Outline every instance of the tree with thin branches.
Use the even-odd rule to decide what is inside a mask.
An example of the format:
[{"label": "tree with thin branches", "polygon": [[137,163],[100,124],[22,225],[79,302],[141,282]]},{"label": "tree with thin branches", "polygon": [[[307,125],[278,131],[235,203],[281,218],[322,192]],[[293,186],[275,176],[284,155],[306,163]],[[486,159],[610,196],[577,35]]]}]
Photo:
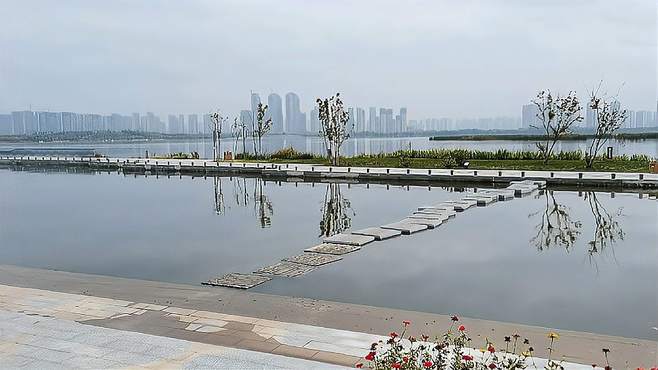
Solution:
[{"label": "tree with thin branches", "polygon": [[318,109],[318,116],[320,123],[320,134],[323,138],[328,158],[333,166],[339,165],[340,153],[340,149],[343,143],[349,138],[353,128],[353,123],[350,128],[350,124],[349,114],[345,109],[339,93],[336,93],[336,95],[329,98],[321,99],[317,99]]},{"label": "tree with thin branches", "polygon": [[573,90],[566,96],[554,95],[548,90],[545,91],[540,91],[536,97],[532,102],[537,108],[537,117],[541,127],[535,126],[530,126],[535,128],[540,129],[544,132],[544,139],[536,144],[543,158],[545,164],[548,162],[558,141],[571,132],[573,126],[583,120],[581,103]]},{"label": "tree with thin branches", "polygon": [[213,151],[213,161],[220,161],[220,145],[221,141],[222,129],[225,124],[228,120],[228,117],[223,117],[219,109],[210,114],[211,121],[210,124],[210,129],[212,133]]},{"label": "tree with thin branches", "polygon": [[595,130],[594,137],[590,143],[585,154],[586,168],[592,168],[597,157],[608,141],[622,126],[628,116],[627,110],[621,108],[621,104],[617,99],[607,97],[605,93],[601,93],[601,83],[599,87],[590,94],[590,99],[588,105],[594,114],[595,124]]},{"label": "tree with thin branches", "polygon": [[242,154],[245,155],[246,153],[246,139],[248,132],[248,128],[247,123],[240,117],[235,117],[232,127],[232,131],[235,138],[234,148],[234,152],[238,153],[237,152],[237,147],[240,140],[242,141]]},{"label": "tree with thin branches", "polygon": [[272,126],[272,118],[266,118],[266,113],[269,105],[263,105],[262,103],[258,103],[256,114],[256,118],[252,128],[252,134],[254,138],[254,150],[256,157],[263,154],[262,145],[262,138],[271,130]]}]

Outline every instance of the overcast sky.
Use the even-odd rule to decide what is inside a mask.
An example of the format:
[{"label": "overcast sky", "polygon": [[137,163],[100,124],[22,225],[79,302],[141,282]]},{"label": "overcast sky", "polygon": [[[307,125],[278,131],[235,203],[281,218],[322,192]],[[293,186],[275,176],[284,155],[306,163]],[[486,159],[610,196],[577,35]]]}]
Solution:
[{"label": "overcast sky", "polygon": [[341,92],[349,106],[408,107],[410,118],[520,115],[521,107],[542,87],[560,91],[576,90],[583,96],[603,78],[612,93],[624,83],[620,99],[631,109],[656,110],[656,16],[656,0],[463,0],[393,1],[287,0],[257,1],[244,0],[172,1],[41,1],[0,1],[0,112],[27,108],[102,113],[118,112],[203,113],[215,107],[232,114],[248,106],[250,89],[262,94],[296,92],[300,95],[304,111],[310,108],[316,97]]}]

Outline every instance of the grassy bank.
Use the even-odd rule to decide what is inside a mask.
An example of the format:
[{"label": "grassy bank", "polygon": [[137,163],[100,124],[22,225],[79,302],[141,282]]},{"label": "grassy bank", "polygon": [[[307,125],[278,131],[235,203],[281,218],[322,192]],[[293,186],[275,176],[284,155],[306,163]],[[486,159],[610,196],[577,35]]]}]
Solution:
[{"label": "grassy bank", "polygon": [[[592,169],[586,169],[583,152],[563,152],[554,154],[546,165],[537,152],[500,150],[495,152],[477,151],[456,149],[456,150],[408,150],[372,155],[363,155],[341,158],[340,166],[359,167],[420,168],[463,168],[464,161],[469,163],[468,169],[550,170],[561,171],[603,171],[626,172],[648,172],[651,159],[645,155],[621,156],[610,159],[599,158]],[[239,160],[281,163],[296,163],[329,165],[326,158],[307,153],[300,153],[290,148],[270,154],[258,157],[237,155]]]},{"label": "grassy bank", "polygon": [[[513,134],[501,134],[497,135],[478,134],[474,135],[456,135],[436,136],[430,137],[430,141],[491,141],[495,140],[518,141],[541,141],[545,139],[545,135]],[[644,133],[620,133],[609,137],[618,140],[633,140],[654,139],[658,139],[658,132],[648,132]],[[582,141],[594,138],[595,134],[570,134],[562,137],[560,141]]]}]

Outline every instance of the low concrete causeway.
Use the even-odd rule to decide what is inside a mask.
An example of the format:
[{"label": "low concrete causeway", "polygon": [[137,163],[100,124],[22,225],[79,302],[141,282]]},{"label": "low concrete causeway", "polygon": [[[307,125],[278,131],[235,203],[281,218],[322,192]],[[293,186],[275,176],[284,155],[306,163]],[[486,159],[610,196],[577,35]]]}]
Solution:
[{"label": "low concrete causeway", "polygon": [[508,183],[512,181],[527,180],[543,180],[549,185],[568,185],[625,188],[658,189],[658,174],[597,172],[490,170],[443,169],[370,168],[366,167],[335,167],[319,165],[240,162],[216,162],[209,160],[143,159],[133,158],[106,158],[38,156],[0,156],[0,165],[26,165],[78,166],[101,170],[120,170],[126,173],[181,174],[199,175],[230,174],[248,174],[271,178],[303,180],[382,181],[396,181],[447,182]]}]

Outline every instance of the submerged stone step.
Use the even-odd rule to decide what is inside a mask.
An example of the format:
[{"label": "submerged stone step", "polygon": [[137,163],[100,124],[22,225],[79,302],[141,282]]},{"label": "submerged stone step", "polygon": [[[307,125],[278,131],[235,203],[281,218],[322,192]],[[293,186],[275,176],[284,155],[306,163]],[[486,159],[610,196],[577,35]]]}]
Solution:
[{"label": "submerged stone step", "polygon": [[490,190],[486,191],[486,194],[489,195],[496,196],[500,202],[501,201],[510,200],[515,198],[515,191],[511,189],[498,189],[494,190]]},{"label": "submerged stone step", "polygon": [[408,235],[417,232],[428,229],[428,226],[424,225],[405,222],[400,221],[400,222],[393,223],[381,226],[383,228],[389,229],[398,230],[402,232],[402,234]]},{"label": "submerged stone step", "polygon": [[283,261],[312,266],[319,266],[337,261],[342,260],[342,257],[336,255],[315,253],[309,253],[304,253],[294,256],[282,259]]},{"label": "submerged stone step", "polygon": [[480,206],[486,206],[498,200],[497,196],[477,195],[472,195],[474,196],[469,196],[461,199],[471,201],[476,201],[477,205]]},{"label": "submerged stone step", "polygon": [[266,276],[253,274],[234,273],[230,273],[218,278],[211,279],[206,282],[202,282],[202,284],[207,285],[229,287],[241,289],[248,289],[261,284],[272,279]]},{"label": "submerged stone step", "polygon": [[477,205],[477,201],[471,201],[459,200],[457,201],[447,201],[440,204],[441,205],[449,206],[452,210],[456,211],[461,212],[465,211],[467,209]]},{"label": "submerged stone step", "polygon": [[427,219],[432,220],[447,221],[450,217],[449,215],[445,213],[439,214],[430,214],[422,213],[422,211],[420,212],[413,212],[415,213],[407,217],[413,219]]},{"label": "submerged stone step", "polygon": [[323,242],[327,243],[342,244],[357,246],[362,246],[371,242],[375,240],[375,236],[340,233],[323,239]]},{"label": "submerged stone step", "polygon": [[322,243],[322,244],[306,249],[305,248],[305,252],[314,253],[328,254],[333,255],[342,255],[356,251],[362,248],[361,247],[342,244]]},{"label": "submerged stone step", "polygon": [[276,276],[291,277],[295,277],[312,271],[317,267],[313,266],[305,265],[286,261],[282,261],[277,263],[273,265],[264,267],[254,272],[256,274],[271,275]]},{"label": "submerged stone step", "polygon": [[424,225],[428,227],[429,229],[433,229],[441,225],[443,221],[439,219],[433,218],[435,219],[425,218],[406,218],[401,221],[401,222],[414,224]]},{"label": "submerged stone step", "polygon": [[353,231],[351,232],[352,234],[370,236],[374,237],[375,239],[379,241],[401,235],[401,231],[389,229],[385,229],[378,227],[371,227],[369,228]]}]

